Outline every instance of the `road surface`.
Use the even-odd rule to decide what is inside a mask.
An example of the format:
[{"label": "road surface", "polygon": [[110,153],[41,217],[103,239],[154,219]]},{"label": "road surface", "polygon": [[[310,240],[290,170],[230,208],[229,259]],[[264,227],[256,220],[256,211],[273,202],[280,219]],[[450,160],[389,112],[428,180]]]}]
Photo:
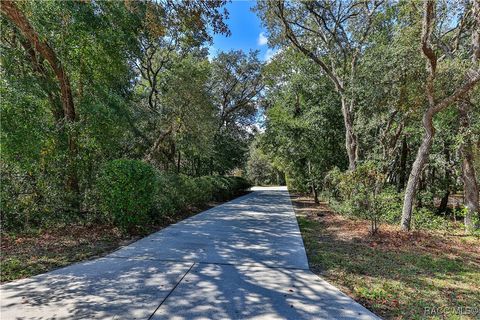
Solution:
[{"label": "road surface", "polygon": [[256,188],[249,194],[213,208],[164,229],[99,259],[76,264],[41,275],[1,285],[0,319],[176,319],[180,320],[223,319],[376,319],[375,315],[342,293],[333,286],[309,271],[307,259],[301,236],[287,190],[283,187]]}]

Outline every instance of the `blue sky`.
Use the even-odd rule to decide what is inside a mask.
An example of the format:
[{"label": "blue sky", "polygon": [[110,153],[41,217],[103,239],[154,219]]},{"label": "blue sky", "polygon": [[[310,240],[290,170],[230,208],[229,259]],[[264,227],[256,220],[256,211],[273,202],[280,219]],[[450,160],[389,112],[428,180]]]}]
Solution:
[{"label": "blue sky", "polygon": [[210,55],[215,56],[219,51],[242,50],[246,52],[250,50],[260,50],[259,58],[266,61],[273,51],[268,48],[264,34],[265,30],[261,27],[261,21],[255,13],[250,10],[255,6],[256,2],[255,1],[235,0],[225,5],[229,13],[229,18],[226,22],[228,25],[231,32],[231,36],[227,37],[223,35],[214,35],[213,40],[213,44],[210,48]]}]

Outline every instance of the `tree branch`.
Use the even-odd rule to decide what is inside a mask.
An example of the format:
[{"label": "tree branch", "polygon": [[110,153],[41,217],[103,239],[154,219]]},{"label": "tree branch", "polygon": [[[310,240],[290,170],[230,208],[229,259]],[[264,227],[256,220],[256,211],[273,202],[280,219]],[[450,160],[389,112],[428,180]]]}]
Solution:
[{"label": "tree branch", "polygon": [[23,35],[43,58],[48,61],[60,85],[62,101],[65,116],[67,120],[72,122],[76,121],[76,116],[75,111],[69,78],[65,72],[61,63],[53,50],[46,41],[41,41],[35,29],[32,27],[27,19],[17,6],[14,1],[7,0],[1,2],[0,10],[20,31]]}]

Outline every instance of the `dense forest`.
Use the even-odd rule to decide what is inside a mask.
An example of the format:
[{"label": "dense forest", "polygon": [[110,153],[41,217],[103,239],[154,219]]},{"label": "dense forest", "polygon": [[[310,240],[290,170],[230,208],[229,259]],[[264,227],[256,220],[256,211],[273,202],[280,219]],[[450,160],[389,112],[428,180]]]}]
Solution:
[{"label": "dense forest", "polygon": [[[224,19],[223,1],[181,3],[174,1],[142,2],[130,1],[86,2],[30,1],[26,2],[2,2],[2,222],[5,229],[20,229],[38,226],[53,220],[83,218],[111,210],[111,205],[129,196],[113,215],[132,214],[131,210],[141,210],[164,212],[184,206],[169,203],[178,201],[179,196],[194,197],[187,185],[197,188],[194,193],[207,192],[201,179],[189,179],[195,177],[232,174],[245,160],[252,135],[256,111],[256,99],[262,89],[261,74],[262,66],[255,52],[224,52],[209,61],[207,48],[212,32],[229,34]],[[152,168],[163,175],[161,181],[152,181]],[[160,197],[171,194],[169,201],[150,195],[158,192]]]},{"label": "dense forest", "polygon": [[[256,137],[250,165],[254,172],[263,172],[262,179],[274,181],[278,170],[284,172],[291,188],[313,193],[316,200],[321,196],[329,200],[337,211],[372,219],[372,232],[376,232],[379,220],[401,224],[402,230],[409,230],[415,225],[429,224],[453,210],[456,218],[464,217],[466,230],[479,228],[478,172],[480,168],[479,109],[480,51],[480,4],[474,1],[314,1],[300,2],[276,1],[258,2],[257,11],[269,32],[270,44],[280,49],[264,70],[266,119],[265,132]],[[451,205],[454,194],[464,199],[464,205]]]},{"label": "dense forest", "polygon": [[[406,230],[453,216],[463,219],[468,232],[479,228],[480,114],[480,6],[478,1],[259,1],[254,9],[268,32],[269,46],[276,49],[276,55],[263,62],[256,52],[229,51],[209,56],[208,48],[214,33],[229,34],[225,1],[3,1],[1,5],[1,149],[1,200],[2,228],[17,231],[58,221],[104,217],[124,226],[145,221],[131,216],[132,212],[165,213],[211,198],[216,192],[245,187],[246,181],[226,177],[243,176],[255,184],[287,184],[292,191],[311,192],[316,199],[328,199],[336,210],[372,219],[372,233],[382,221],[399,224]],[[458,206],[450,203],[460,198]]]}]

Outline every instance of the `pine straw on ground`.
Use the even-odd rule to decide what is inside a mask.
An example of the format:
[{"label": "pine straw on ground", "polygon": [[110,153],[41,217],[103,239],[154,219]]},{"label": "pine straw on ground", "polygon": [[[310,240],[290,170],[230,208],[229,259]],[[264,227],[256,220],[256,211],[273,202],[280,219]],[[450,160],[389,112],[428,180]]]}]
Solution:
[{"label": "pine straw on ground", "polygon": [[370,221],[349,218],[332,212],[326,203],[315,204],[312,199],[296,195],[291,197],[303,236],[311,269],[337,286],[343,291],[379,315],[387,319],[480,319],[480,242],[479,238],[447,234],[441,232],[425,231],[401,232],[397,226],[381,225],[379,232],[375,236],[370,235]]}]

